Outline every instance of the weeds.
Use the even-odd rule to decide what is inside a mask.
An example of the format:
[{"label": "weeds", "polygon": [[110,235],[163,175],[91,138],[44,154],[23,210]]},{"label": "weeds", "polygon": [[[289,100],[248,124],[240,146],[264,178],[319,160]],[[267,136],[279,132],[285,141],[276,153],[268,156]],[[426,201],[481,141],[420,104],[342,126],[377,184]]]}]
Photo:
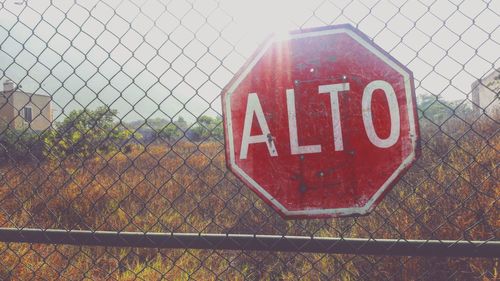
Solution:
[{"label": "weeds", "polygon": [[[469,126],[457,119],[448,119],[436,131],[436,124],[422,121],[422,157],[371,215],[365,217],[324,220],[284,221],[226,170],[223,145],[216,140],[198,144],[185,139],[174,144],[156,143],[146,146],[135,144],[126,154],[120,151],[104,155],[98,154],[81,160],[49,161],[38,163],[5,163],[0,169],[0,226],[133,231],[244,233],[421,239],[497,240],[500,226],[498,171],[500,140],[497,123],[485,117]],[[453,275],[455,279],[469,280],[474,277],[492,281],[498,278],[498,259],[425,258],[356,256],[233,251],[126,249],[95,247],[1,243],[0,248],[0,280],[52,279],[123,280],[155,280],[163,278],[169,280],[261,279],[266,280],[328,280],[381,279],[412,280],[416,278],[441,280]]]}]

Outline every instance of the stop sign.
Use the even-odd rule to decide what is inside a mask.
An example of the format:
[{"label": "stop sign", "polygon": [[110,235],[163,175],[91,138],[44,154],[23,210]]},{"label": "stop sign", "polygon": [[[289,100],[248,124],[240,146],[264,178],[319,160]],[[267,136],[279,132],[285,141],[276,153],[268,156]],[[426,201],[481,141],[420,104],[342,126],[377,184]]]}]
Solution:
[{"label": "stop sign", "polygon": [[412,73],[371,41],[359,31],[348,24],[293,32],[285,36],[274,36],[267,39],[222,91],[227,163],[230,170],[284,217],[322,217],[366,214],[371,211],[415,160],[418,154],[417,144],[419,140],[416,107]]}]

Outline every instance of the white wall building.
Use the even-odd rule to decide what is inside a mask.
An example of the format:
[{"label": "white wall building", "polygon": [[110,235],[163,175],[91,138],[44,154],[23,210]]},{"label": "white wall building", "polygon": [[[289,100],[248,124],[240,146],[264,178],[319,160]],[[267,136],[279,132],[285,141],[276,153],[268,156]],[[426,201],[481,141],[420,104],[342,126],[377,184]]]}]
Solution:
[{"label": "white wall building", "polygon": [[472,100],[474,107],[492,117],[494,113],[500,113],[500,69],[497,69],[483,78],[477,81],[472,84]]},{"label": "white wall building", "polygon": [[0,128],[6,125],[17,129],[27,127],[29,127],[34,130],[41,131],[50,127],[52,123],[52,112],[51,97],[49,96],[25,92],[20,89],[10,80],[6,80],[3,84],[3,91],[0,91]]}]

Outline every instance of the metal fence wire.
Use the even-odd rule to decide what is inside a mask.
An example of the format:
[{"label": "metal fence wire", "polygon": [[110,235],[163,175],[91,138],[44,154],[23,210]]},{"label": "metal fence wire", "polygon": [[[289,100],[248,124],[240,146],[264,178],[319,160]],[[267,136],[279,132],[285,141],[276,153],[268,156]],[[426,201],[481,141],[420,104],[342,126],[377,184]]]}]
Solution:
[{"label": "metal fence wire", "polygon": [[[500,142],[499,130],[500,52],[500,1],[459,0],[439,1],[214,1],[142,0],[136,1],[6,0],[0,1],[0,79],[3,83],[0,108],[0,280],[244,280],[499,280],[500,226],[498,170]],[[421,135],[421,157],[369,216],[310,220],[284,220],[225,168],[220,92],[270,31],[299,29],[345,23],[355,26],[414,73]]]}]

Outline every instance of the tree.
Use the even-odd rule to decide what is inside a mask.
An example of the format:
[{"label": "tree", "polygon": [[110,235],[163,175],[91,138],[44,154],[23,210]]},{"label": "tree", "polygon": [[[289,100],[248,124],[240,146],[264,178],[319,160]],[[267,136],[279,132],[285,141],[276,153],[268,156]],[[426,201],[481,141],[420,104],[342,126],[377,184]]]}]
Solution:
[{"label": "tree", "polygon": [[159,130],[157,134],[159,138],[165,140],[170,143],[174,143],[182,137],[183,133],[179,127],[173,123],[171,123],[166,125],[161,129]]},{"label": "tree", "polygon": [[188,124],[182,116],[179,116],[175,122],[174,120],[174,123],[179,129],[183,131],[187,130],[188,126]]},{"label": "tree", "polygon": [[432,95],[423,95],[419,97],[418,105],[419,111],[419,115],[425,119],[439,125],[449,119],[454,115],[458,116],[463,119],[472,113],[472,108],[463,100],[450,101],[444,100],[439,99],[439,97]]},{"label": "tree", "polygon": [[[97,153],[102,155],[114,152],[131,140],[133,135],[131,131],[125,128],[114,121],[117,111],[104,106],[93,110],[89,109],[77,110],[71,112],[63,121],[56,124],[56,129],[48,132],[43,140],[47,148],[46,155],[60,158],[68,156],[75,156],[81,158],[85,158]],[[137,138],[141,136],[134,136]]]},{"label": "tree", "polygon": [[[485,85],[488,89],[495,93],[499,93],[500,91],[500,74],[496,76],[495,76],[492,81]],[[498,73],[498,70],[497,71]]]},{"label": "tree", "polygon": [[44,159],[42,151],[43,144],[42,137],[36,132],[29,128],[15,129],[7,126],[3,126],[0,130],[0,162],[9,159],[25,162],[34,161],[38,162]]},{"label": "tree", "polygon": [[453,115],[453,107],[449,102],[441,100],[437,97],[432,95],[421,95],[418,105],[420,111],[419,113],[429,120],[435,123],[439,124],[443,122],[447,118]]},{"label": "tree", "polygon": [[221,116],[213,117],[205,115],[199,117],[197,121],[193,127],[190,131],[190,138],[196,141],[201,141],[210,139],[215,140],[222,141],[224,137],[223,133],[222,120]]}]

